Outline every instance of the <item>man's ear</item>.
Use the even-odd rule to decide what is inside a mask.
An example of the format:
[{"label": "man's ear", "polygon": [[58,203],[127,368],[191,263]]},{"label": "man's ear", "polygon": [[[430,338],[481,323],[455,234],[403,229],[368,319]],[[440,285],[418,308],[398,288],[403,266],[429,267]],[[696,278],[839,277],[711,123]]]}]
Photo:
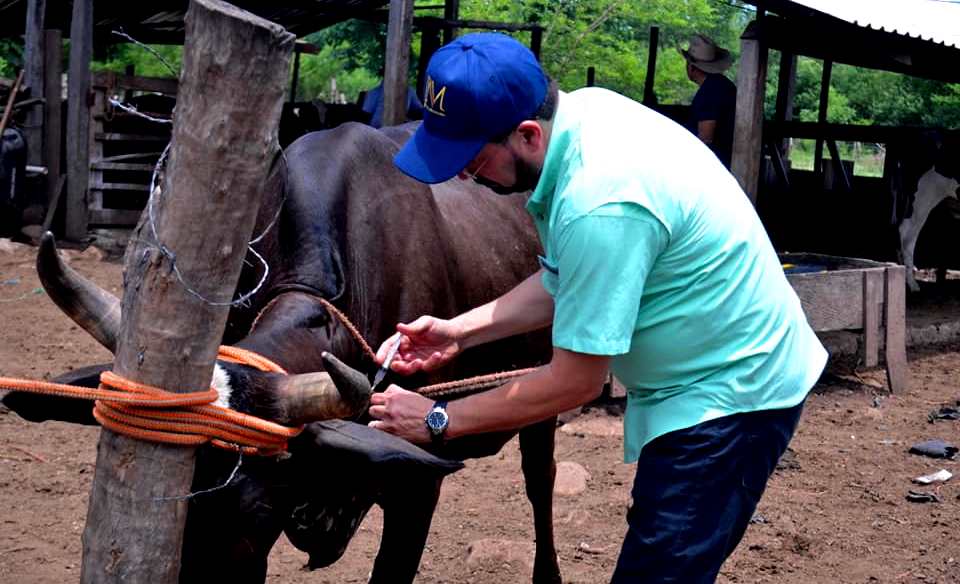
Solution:
[{"label": "man's ear", "polygon": [[546,147],[545,142],[546,138],[544,130],[540,122],[533,120],[525,120],[519,124],[515,132],[520,142],[519,146],[532,152],[538,152]]}]

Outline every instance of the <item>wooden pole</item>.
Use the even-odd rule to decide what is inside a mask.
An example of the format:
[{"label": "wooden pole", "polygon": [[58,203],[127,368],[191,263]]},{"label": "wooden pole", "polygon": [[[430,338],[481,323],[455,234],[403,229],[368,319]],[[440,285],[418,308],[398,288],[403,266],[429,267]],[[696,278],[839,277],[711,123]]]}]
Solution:
[{"label": "wooden pole", "polygon": [[753,22],[747,28],[741,38],[741,53],[737,79],[737,95],[731,172],[738,180],[752,203],[756,205],[759,172],[762,153],[763,106],[765,89],[767,52],[761,38],[757,23]]},{"label": "wooden pole", "polygon": [[[445,0],[444,7],[444,20],[449,21],[459,20],[459,0]],[[446,25],[443,29],[442,44],[448,44],[454,40],[457,33],[457,29],[451,25]]]},{"label": "wooden pole", "polygon": [[[46,5],[46,0],[28,0],[25,24],[24,57],[25,83],[29,87],[31,98],[43,97],[44,79],[44,36]],[[28,150],[27,164],[40,166],[44,165],[43,152],[43,127],[44,119],[43,108],[34,106],[29,109],[26,116],[25,132]]]},{"label": "wooden pole", "polygon": [[418,64],[416,90],[418,95],[422,97],[425,91],[426,77],[426,69],[430,59],[433,55],[441,46],[441,38],[440,29],[436,26],[421,26],[421,45]]},{"label": "wooden pole", "polygon": [[295,48],[294,55],[293,69],[291,78],[289,100],[292,103],[296,101],[297,85],[298,87],[301,52],[298,48]]},{"label": "wooden pole", "polygon": [[540,60],[542,50],[543,28],[539,26],[536,26],[531,29],[530,49],[538,61]]},{"label": "wooden pole", "polygon": [[45,36],[44,93],[45,97],[44,114],[44,161],[48,170],[47,181],[47,200],[48,208],[52,205],[57,197],[61,173],[62,120],[62,62],[61,58],[62,36],[60,30],[45,30]]},{"label": "wooden pole", "polygon": [[[192,0],[186,19],[184,56],[171,151],[161,195],[153,201],[153,221],[159,241],[154,241],[149,212],[145,211],[126,255],[122,326],[115,358],[115,372],[129,379],[177,392],[199,391],[209,387],[215,356],[260,202],[269,167],[277,151],[277,128],[295,37],[277,25],[217,0]],[[103,429],[84,534],[83,584],[122,583],[165,584],[178,582],[187,499],[193,475],[195,450],[135,440]],[[168,256],[158,251],[159,243],[171,247],[184,281],[179,280]],[[188,291],[187,286],[207,300],[200,300]]]},{"label": "wooden pole", "polygon": [[409,56],[412,28],[414,0],[390,0],[384,74],[384,105],[382,119],[382,126],[396,125],[406,121],[407,103],[407,80],[409,65]]},{"label": "wooden pole", "polygon": [[659,38],[659,27],[654,26],[650,28],[650,38],[648,52],[648,58],[646,74],[644,82],[643,105],[651,106],[656,103],[656,97],[654,91],[654,87]]},{"label": "wooden pole", "polygon": [[[819,99],[818,123],[825,124],[827,120],[829,97],[829,87],[832,74],[832,61],[828,60],[824,60],[821,81],[821,89]],[[815,145],[814,166],[814,172],[823,172],[823,149],[824,143],[822,139],[818,138]],[[839,161],[834,161],[834,164],[839,164]]]},{"label": "wooden pole", "polygon": [[74,241],[86,241],[88,220],[87,195],[89,176],[90,131],[89,126],[89,102],[91,87],[91,73],[89,65],[92,56],[93,38],[93,0],[74,0],[70,33],[70,52],[68,86],[67,139],[67,189],[65,238]]},{"label": "wooden pole", "polygon": [[[787,52],[781,52],[777,94],[774,118],[777,122],[791,121],[793,117],[793,110],[795,94],[796,80],[797,55]],[[778,146],[781,154],[786,154],[790,139],[785,139]]]}]

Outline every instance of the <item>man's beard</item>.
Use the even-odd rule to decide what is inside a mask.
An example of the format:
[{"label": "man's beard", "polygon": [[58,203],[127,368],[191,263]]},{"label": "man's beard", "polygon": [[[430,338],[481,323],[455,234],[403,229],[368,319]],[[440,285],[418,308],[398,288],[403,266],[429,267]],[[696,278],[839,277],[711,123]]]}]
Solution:
[{"label": "man's beard", "polygon": [[474,180],[479,184],[485,186],[500,195],[508,195],[533,190],[536,186],[539,180],[541,174],[541,170],[521,159],[511,151],[511,155],[513,158],[515,170],[515,183],[510,186],[504,186],[479,176]]}]

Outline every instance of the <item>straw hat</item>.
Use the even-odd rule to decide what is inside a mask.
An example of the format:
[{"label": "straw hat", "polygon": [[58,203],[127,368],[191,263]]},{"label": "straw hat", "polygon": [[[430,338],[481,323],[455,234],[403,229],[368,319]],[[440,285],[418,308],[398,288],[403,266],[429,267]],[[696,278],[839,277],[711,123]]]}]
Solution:
[{"label": "straw hat", "polygon": [[696,34],[691,37],[688,50],[679,49],[681,53],[689,63],[707,73],[721,73],[730,67],[733,61],[730,52],[716,45],[713,40],[703,34]]}]

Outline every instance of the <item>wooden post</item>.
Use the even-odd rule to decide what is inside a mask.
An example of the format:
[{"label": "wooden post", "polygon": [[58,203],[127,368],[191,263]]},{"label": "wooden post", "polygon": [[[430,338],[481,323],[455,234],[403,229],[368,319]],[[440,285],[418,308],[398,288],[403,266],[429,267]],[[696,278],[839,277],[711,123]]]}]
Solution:
[{"label": "wooden post", "polygon": [[[28,0],[25,24],[24,57],[25,83],[30,89],[30,97],[43,97],[44,79],[44,36],[46,4],[46,0]],[[32,106],[27,113],[25,132],[28,150],[27,164],[40,166],[44,164],[43,153],[43,128],[44,116],[42,107]]]},{"label": "wooden post", "polygon": [[876,367],[879,361],[879,349],[881,313],[880,311],[883,304],[884,271],[876,270],[864,270],[863,275],[863,328],[862,361],[865,367]]},{"label": "wooden post", "polygon": [[731,172],[737,179],[752,203],[756,205],[759,172],[762,152],[763,108],[766,74],[767,50],[759,32],[757,22],[752,22],[747,28],[741,38],[741,53],[737,79],[736,113],[731,166]]},{"label": "wooden post", "polygon": [[68,88],[67,139],[67,189],[65,238],[74,241],[84,241],[87,237],[88,214],[87,203],[87,190],[89,178],[89,100],[91,88],[91,72],[89,66],[92,54],[93,40],[93,0],[74,0],[72,10]]},{"label": "wooden post", "polygon": [[[832,71],[832,61],[824,60],[821,81],[821,89],[819,99],[818,124],[822,125],[826,123],[828,111],[829,93],[829,88]],[[818,138],[815,145],[814,166],[814,172],[819,173],[824,171],[823,164],[823,149],[824,143],[822,139]],[[835,160],[833,164],[839,164],[839,160]]]},{"label": "wooden post", "polygon": [[289,101],[292,103],[296,101],[296,94],[298,85],[301,54],[299,48],[295,47],[294,54],[293,70],[290,85]]},{"label": "wooden post", "polygon": [[536,26],[531,29],[531,36],[530,49],[538,61],[540,60],[542,47],[543,32],[543,28],[539,26]]},{"label": "wooden post", "polygon": [[586,83],[586,87],[593,87],[595,84],[595,66],[589,66],[587,70]]},{"label": "wooden post", "polygon": [[909,369],[906,354],[905,305],[905,272],[903,266],[891,266],[886,268],[885,275],[885,355],[888,383],[891,393],[900,393],[908,389]]},{"label": "wooden post", "polygon": [[659,38],[659,27],[654,26],[650,28],[650,38],[648,50],[648,58],[646,74],[644,82],[643,104],[649,106],[656,104],[656,97],[654,91],[654,87],[656,68]]},{"label": "wooden post", "polygon": [[426,79],[426,69],[431,57],[441,47],[441,38],[440,29],[436,26],[431,26],[424,24],[421,28],[421,43],[417,73],[417,82],[416,87],[417,95],[423,97],[425,89]]},{"label": "wooden post", "polygon": [[[160,242],[154,240],[146,211],[126,255],[122,324],[114,370],[129,379],[179,392],[199,391],[209,387],[217,348],[226,322],[228,305],[212,305],[193,296],[173,271],[170,259],[158,251],[158,243],[172,247],[180,273],[191,289],[212,302],[228,304],[233,295],[269,169],[276,152],[277,124],[282,106],[294,37],[277,25],[217,0],[193,0],[186,16],[184,54],[171,152],[161,195],[153,204],[153,217]],[[187,500],[178,498],[189,492],[193,475],[195,449],[142,442],[103,429],[84,535],[82,583],[177,583]]]},{"label": "wooden post", "polygon": [[[792,120],[795,95],[796,81],[797,55],[782,51],[779,71],[778,88],[774,118],[778,123]],[[790,139],[786,138],[777,145],[781,154],[786,156]]]},{"label": "wooden post", "polygon": [[62,62],[61,58],[62,36],[60,30],[45,30],[45,36],[44,93],[46,101],[44,107],[44,161],[48,170],[47,181],[47,200],[48,208],[53,205],[56,198],[61,174],[62,118]]},{"label": "wooden post", "polygon": [[[445,0],[444,7],[444,20],[448,21],[459,20],[459,0]],[[447,24],[443,29],[442,44],[448,44],[454,40],[457,33],[457,29]]]},{"label": "wooden post", "polygon": [[406,121],[409,56],[412,28],[414,0],[391,0],[390,4],[386,46],[384,84],[384,104],[382,118],[382,126],[396,125]]}]

